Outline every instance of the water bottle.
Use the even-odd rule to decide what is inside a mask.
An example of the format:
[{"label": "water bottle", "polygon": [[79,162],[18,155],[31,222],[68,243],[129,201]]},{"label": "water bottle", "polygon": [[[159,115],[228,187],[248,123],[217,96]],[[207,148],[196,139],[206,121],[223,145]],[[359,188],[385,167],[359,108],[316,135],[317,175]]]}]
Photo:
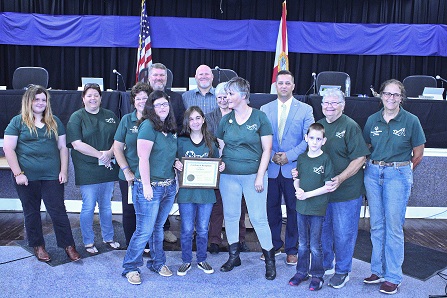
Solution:
[{"label": "water bottle", "polygon": [[345,82],[345,95],[346,97],[350,97],[351,85],[351,81],[349,75],[348,75]]}]

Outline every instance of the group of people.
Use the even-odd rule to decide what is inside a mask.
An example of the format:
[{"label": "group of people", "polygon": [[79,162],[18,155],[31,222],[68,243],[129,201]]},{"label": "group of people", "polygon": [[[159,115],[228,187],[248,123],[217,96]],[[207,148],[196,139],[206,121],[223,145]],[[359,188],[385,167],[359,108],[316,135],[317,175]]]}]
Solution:
[{"label": "group of people", "polygon": [[[296,265],[296,273],[288,283],[294,287],[311,278],[309,289],[315,291],[322,288],[324,275],[331,275],[328,285],[340,289],[349,281],[363,195],[367,196],[370,208],[371,238],[373,246],[370,276],[364,279],[365,284],[381,284],[380,292],[395,294],[402,280],[405,211],[413,181],[413,170],[422,160],[425,138],[419,119],[402,108],[405,92],[403,84],[395,79],[384,82],[379,90],[383,108],[369,117],[363,131],[356,122],[344,114],[345,98],[340,90],[330,89],[325,92],[321,102],[324,118],[315,123],[312,107],[293,98],[294,76],[290,71],[280,71],[276,78],[277,99],[257,109],[250,107],[250,83],[239,76],[212,88],[213,74],[207,65],[198,66],[196,73],[197,88],[181,95],[165,89],[168,70],[162,63],[154,63],[149,70],[149,84],[140,81],[131,89],[131,103],[136,109],[119,120],[111,111],[101,108],[101,90],[97,84],[86,84],[82,93],[84,106],[70,117],[66,131],[58,118],[52,114],[48,90],[38,86],[31,86],[23,96],[21,113],[12,119],[5,131],[4,149],[23,208],[29,246],[34,247],[36,258],[46,262],[51,259],[45,249],[40,218],[40,199],[44,202],[53,222],[58,246],[63,248],[72,261],[79,261],[64,204],[64,184],[67,180],[68,151],[70,147],[75,171],[76,185],[80,186],[82,205],[80,220],[83,241],[86,251],[91,254],[97,254],[93,230],[93,213],[98,202],[102,239],[113,250],[121,246],[114,239],[111,208],[114,181],[119,180],[123,203],[123,224],[127,247],[122,274],[132,284],[141,284],[140,268],[143,264],[143,253],[150,252],[146,267],[163,276],[171,276],[163,249],[164,227],[176,196],[180,211],[182,260],[176,274],[183,277],[192,267],[192,241],[196,240],[197,267],[209,275],[215,271],[207,261],[207,250],[218,254],[224,215],[229,257],[219,270],[226,273],[241,265],[240,252],[249,250],[245,243],[245,206],[262,248],[266,279],[273,280],[276,276],[276,257],[284,251],[286,264]],[[219,189],[193,188],[178,188],[176,175],[183,170],[182,157],[221,158]],[[287,216],[285,239],[281,240],[282,218],[282,198],[284,198]]]}]

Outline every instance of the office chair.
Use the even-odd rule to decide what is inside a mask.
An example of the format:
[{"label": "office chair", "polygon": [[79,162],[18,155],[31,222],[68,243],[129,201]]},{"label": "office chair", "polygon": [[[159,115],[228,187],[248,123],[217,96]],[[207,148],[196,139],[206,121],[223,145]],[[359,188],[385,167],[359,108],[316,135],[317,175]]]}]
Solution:
[{"label": "office chair", "polygon": [[27,86],[31,84],[38,85],[43,86],[41,87],[47,88],[48,86],[49,75],[47,69],[40,67],[18,67],[14,72],[12,82],[13,89],[22,89],[27,88]]},{"label": "office chair", "polygon": [[[149,78],[148,68],[143,68],[140,72],[138,78],[138,82],[142,81],[149,84],[148,76]],[[171,70],[169,69],[167,69],[167,82],[165,87],[166,89],[170,89],[172,88],[173,80],[173,74]]]},{"label": "office chair", "polygon": [[228,69],[222,69],[218,68],[220,69],[212,69],[213,76],[214,76],[212,85],[215,87],[220,83],[222,82],[226,82],[230,80],[234,77],[236,77],[238,76],[236,72],[234,70]]},{"label": "office chair", "polygon": [[405,78],[402,82],[405,88],[407,97],[417,97],[420,95],[422,95],[425,87],[437,87],[437,82],[435,78],[436,77],[424,75],[413,75]]},{"label": "office chair", "polygon": [[[324,71],[319,73],[318,74],[316,80],[316,89],[317,93],[320,89],[320,85],[328,85],[341,86],[341,91],[346,92],[345,88],[346,78],[350,76],[348,74],[344,72],[328,71]],[[352,87],[352,83],[351,81],[351,85]]]}]

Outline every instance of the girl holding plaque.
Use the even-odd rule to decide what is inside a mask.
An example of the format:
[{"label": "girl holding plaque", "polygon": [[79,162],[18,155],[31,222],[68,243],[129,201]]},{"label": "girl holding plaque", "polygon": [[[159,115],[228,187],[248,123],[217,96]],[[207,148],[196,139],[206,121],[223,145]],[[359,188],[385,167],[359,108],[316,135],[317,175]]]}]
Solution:
[{"label": "girl holding plaque", "polygon": [[[180,188],[177,197],[181,219],[181,237],[182,259],[183,263],[177,271],[177,275],[184,276],[191,269],[192,255],[192,241],[194,230],[196,230],[197,263],[197,267],[208,274],[214,273],[214,269],[206,262],[207,254],[208,230],[209,221],[213,205],[216,201],[214,190],[211,188]],[[177,157],[208,158],[219,158],[219,153],[218,146],[216,138],[209,132],[203,111],[198,106],[191,106],[185,111],[182,131],[178,141]],[[179,171],[183,171],[183,165],[178,158],[173,166]],[[224,170],[225,164],[223,163],[219,165],[219,172]]]}]

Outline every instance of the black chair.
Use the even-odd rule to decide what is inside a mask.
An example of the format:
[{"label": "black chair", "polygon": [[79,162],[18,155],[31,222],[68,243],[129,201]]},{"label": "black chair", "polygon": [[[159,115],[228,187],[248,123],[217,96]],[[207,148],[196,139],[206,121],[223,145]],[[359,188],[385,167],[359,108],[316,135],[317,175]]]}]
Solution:
[{"label": "black chair", "polygon": [[228,69],[212,69],[213,76],[214,76],[212,85],[215,87],[220,83],[222,82],[226,82],[230,80],[234,77],[236,77],[238,76],[236,72],[234,70]]},{"label": "black chair", "polygon": [[48,84],[49,77],[48,72],[45,68],[39,67],[18,67],[14,72],[12,82],[13,89],[22,89],[26,88],[31,84],[37,85],[41,85],[42,87],[47,88]]},{"label": "black chair", "polygon": [[[323,71],[318,74],[316,78],[316,92],[319,92],[321,84],[322,85],[328,85],[341,86],[341,91],[346,92],[345,88],[346,78],[350,76],[348,74],[344,72],[328,71]],[[351,86],[352,86],[352,82],[351,81]],[[352,91],[352,87],[351,88]]]},{"label": "black chair", "polygon": [[405,88],[407,97],[417,97],[420,95],[422,95],[425,87],[437,87],[437,82],[435,78],[436,77],[424,75],[413,75],[407,77],[403,80],[403,84]]},{"label": "black chair", "polygon": [[[142,81],[146,83],[149,83],[148,76],[149,78],[148,68],[143,68],[140,72],[138,78],[138,82]],[[170,89],[172,88],[173,80],[173,74],[171,70],[169,69],[167,69],[167,82],[165,87],[166,89]]]}]

